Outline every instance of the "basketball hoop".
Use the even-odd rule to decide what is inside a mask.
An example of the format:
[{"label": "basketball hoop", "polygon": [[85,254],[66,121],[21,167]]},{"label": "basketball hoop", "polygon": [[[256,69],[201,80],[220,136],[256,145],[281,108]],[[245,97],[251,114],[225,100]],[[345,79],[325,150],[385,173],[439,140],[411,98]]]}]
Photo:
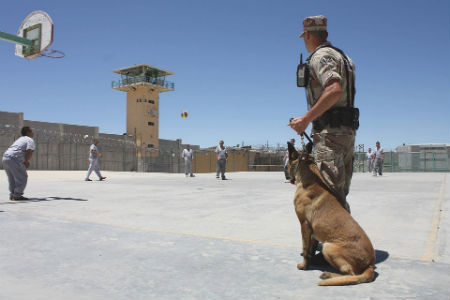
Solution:
[{"label": "basketball hoop", "polygon": [[0,39],[5,41],[15,43],[15,55],[24,58],[31,60],[41,56],[52,58],[62,58],[66,56],[62,51],[49,49],[47,48],[53,43],[53,29],[54,27],[53,22],[49,15],[45,12],[40,10],[36,10],[29,14],[20,25],[16,35],[0,31]]},{"label": "basketball hoop", "polygon": [[65,53],[61,51],[57,50],[50,49],[46,49],[38,56],[42,57],[55,58],[61,58],[65,57]]},{"label": "basketball hoop", "polygon": [[15,49],[15,55],[25,58],[30,59],[34,59],[40,56],[40,54],[52,44],[53,40],[53,22],[50,16],[46,12],[39,10],[34,11],[27,16],[21,24],[17,32],[17,36],[30,40],[33,43],[29,46],[25,46],[21,44],[16,44]]}]

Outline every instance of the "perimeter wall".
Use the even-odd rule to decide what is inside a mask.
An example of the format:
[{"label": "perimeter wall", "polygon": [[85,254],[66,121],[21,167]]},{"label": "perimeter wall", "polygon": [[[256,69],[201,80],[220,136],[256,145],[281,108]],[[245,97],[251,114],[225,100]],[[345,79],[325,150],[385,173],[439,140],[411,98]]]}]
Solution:
[{"label": "perimeter wall", "polygon": [[[24,120],[23,113],[4,112],[0,111],[0,154],[4,153],[9,146],[20,136],[20,131],[23,126],[29,126],[33,129],[36,148],[30,163],[30,169],[39,170],[87,170],[88,166],[89,148],[95,138],[99,140],[98,149],[103,156],[100,160],[101,170],[122,171],[157,172],[184,173],[184,164],[181,154],[185,146],[180,139],[174,140],[159,139],[159,149],[151,149],[145,148],[137,149],[134,136],[99,133],[98,127]],[[246,148],[228,147],[228,157],[226,172],[243,171],[281,171],[284,152],[256,150]],[[216,172],[216,158],[215,147],[202,149],[197,145],[190,145],[194,152],[194,158],[193,169],[194,173]],[[0,169],[2,167],[0,159]]]}]

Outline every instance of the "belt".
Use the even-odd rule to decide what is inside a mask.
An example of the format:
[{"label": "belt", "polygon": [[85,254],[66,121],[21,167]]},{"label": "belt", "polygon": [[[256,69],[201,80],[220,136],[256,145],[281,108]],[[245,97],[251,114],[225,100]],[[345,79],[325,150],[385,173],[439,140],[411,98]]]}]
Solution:
[{"label": "belt", "polygon": [[326,127],[334,128],[342,126],[349,127],[356,130],[359,126],[359,109],[351,107],[337,107],[339,108],[334,108],[327,111],[318,118],[313,121],[313,129],[316,131],[322,131]]}]

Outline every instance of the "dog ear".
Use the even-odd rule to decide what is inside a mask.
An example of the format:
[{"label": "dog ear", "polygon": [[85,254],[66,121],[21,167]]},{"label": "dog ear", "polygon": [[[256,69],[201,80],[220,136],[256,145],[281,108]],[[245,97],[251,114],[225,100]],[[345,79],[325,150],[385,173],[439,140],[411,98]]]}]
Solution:
[{"label": "dog ear", "polygon": [[295,160],[297,159],[299,155],[297,151],[293,145],[289,142],[287,142],[289,156],[289,160]]}]

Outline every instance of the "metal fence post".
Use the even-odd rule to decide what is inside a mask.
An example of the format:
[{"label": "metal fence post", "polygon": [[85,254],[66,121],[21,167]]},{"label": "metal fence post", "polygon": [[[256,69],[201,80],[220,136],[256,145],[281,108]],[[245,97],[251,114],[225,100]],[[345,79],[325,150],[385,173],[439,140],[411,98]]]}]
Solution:
[{"label": "metal fence post", "polygon": [[390,158],[391,156],[390,160],[391,158],[391,172],[394,172],[394,164],[393,155],[393,151],[390,152]]},{"label": "metal fence post", "polygon": [[47,139],[47,157],[46,155],[47,163],[47,168],[46,168],[48,171],[49,167],[49,139]]},{"label": "metal fence post", "polygon": [[426,170],[426,151],[424,151],[424,173]]},{"label": "metal fence post", "polygon": [[78,155],[77,157],[78,153],[77,148],[78,148],[77,146],[78,144],[76,140],[75,145],[75,165],[74,169],[77,170],[78,170]]},{"label": "metal fence post", "polygon": [[447,165],[447,171],[450,172],[450,158],[449,160],[450,156],[450,153],[447,153],[446,159]]},{"label": "metal fence post", "polygon": [[122,152],[122,171],[125,171],[125,157],[126,159],[125,152],[125,143],[123,143]]},{"label": "metal fence post", "polygon": [[432,152],[432,171],[435,171],[435,152]]}]

